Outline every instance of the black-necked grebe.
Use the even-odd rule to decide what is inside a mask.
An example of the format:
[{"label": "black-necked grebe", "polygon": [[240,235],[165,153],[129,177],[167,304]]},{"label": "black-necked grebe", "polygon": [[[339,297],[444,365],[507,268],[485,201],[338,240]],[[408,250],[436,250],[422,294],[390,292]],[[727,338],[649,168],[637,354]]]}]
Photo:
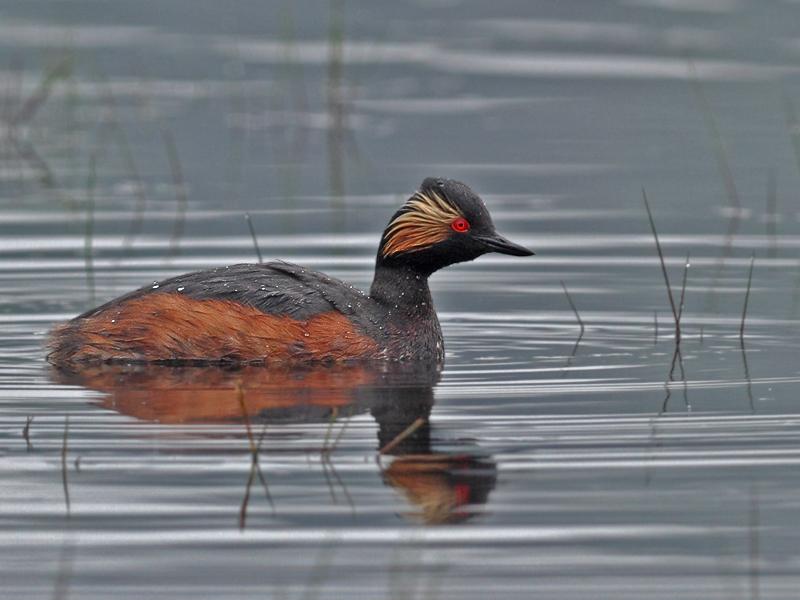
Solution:
[{"label": "black-necked grebe", "polygon": [[428,277],[438,269],[492,252],[526,257],[534,253],[498,235],[483,201],[469,187],[458,181],[428,178],[388,223],[378,249],[374,279],[369,294],[329,276],[288,263],[244,264],[182,275],[134,291],[76,317],[51,333],[49,361],[59,366],[86,362],[247,363],[336,362],[352,360],[430,360],[442,363],[444,355],[442,335],[428,285]]}]

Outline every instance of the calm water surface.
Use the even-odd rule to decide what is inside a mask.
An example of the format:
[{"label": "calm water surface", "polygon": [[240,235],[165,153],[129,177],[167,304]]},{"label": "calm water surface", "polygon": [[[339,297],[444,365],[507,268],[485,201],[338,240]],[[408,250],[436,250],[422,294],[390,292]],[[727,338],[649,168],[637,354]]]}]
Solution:
[{"label": "calm water surface", "polygon": [[[800,102],[800,6],[795,2],[636,0],[590,2],[416,2],[411,4],[175,1],[111,3],[0,2],[0,472],[0,596],[12,598],[533,598],[794,598],[800,582],[800,381],[798,137],[794,104]],[[286,369],[99,368],[78,373],[54,372],[44,361],[43,343],[51,326],[129,289],[190,270],[256,260],[243,213],[250,212],[262,255],[301,263],[368,288],[379,233],[397,206],[430,174],[463,179],[484,196],[502,233],[538,252],[531,258],[489,257],[436,274],[431,283],[446,338],[447,364],[442,374],[408,366]],[[647,187],[677,298],[689,252],[680,350],[640,191]],[[752,253],[755,259],[743,344],[739,332]],[[583,334],[563,290],[565,283],[586,327]]]}]

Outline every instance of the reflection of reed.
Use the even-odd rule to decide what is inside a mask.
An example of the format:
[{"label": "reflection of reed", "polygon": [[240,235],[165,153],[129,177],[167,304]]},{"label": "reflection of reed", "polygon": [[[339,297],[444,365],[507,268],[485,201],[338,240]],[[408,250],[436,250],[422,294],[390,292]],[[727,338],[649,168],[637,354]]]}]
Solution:
[{"label": "reflection of reed", "polygon": [[570,355],[562,371],[562,377],[565,376],[572,364],[572,362],[577,353],[580,344],[585,332],[585,325],[575,304],[563,280],[560,282],[566,298],[574,314],[579,325],[579,334],[575,342]]},{"label": "reflection of reed", "polygon": [[62,542],[61,548],[59,552],[58,569],[55,579],[52,596],[53,600],[66,600],[69,596],[70,586],[72,578],[74,566],[75,544],[74,540],[69,539]]},{"label": "reflection of reed", "polygon": [[318,598],[326,580],[328,579],[336,548],[333,543],[322,543],[319,547],[309,572],[308,579],[301,600],[311,600]]},{"label": "reflection of reed", "polygon": [[675,381],[675,373],[676,365],[679,369],[681,378],[683,395],[685,408],[688,410],[690,406],[688,396],[688,382],[684,368],[683,358],[681,352],[680,345],[675,345],[672,357],[670,368],[664,386],[666,394],[661,407],[660,414],[666,413],[668,409],[668,405],[672,394],[672,385]]},{"label": "reflection of reed", "polygon": [[[340,438],[349,423],[349,415],[332,445],[331,444],[331,436],[335,422],[339,415],[339,407],[335,407],[331,410],[328,421],[319,455],[320,464],[324,478],[332,500],[333,504],[338,504],[339,500],[335,488],[334,481],[341,486],[346,499],[352,510],[355,514],[355,506],[349,493],[344,483],[338,474],[334,465],[331,457]],[[352,415],[352,409],[350,415]]]},{"label": "reflection of reed", "polygon": [[245,528],[250,498],[251,488],[255,478],[258,478],[264,490],[265,496],[272,510],[275,515],[275,505],[270,492],[266,479],[260,466],[259,455],[266,433],[267,427],[265,423],[257,441],[254,442],[248,420],[247,431],[250,452],[251,462],[245,489],[245,492],[239,512],[239,526],[240,530],[244,530]]},{"label": "reflection of reed", "polygon": [[62,484],[64,495],[65,505],[67,518],[71,517],[71,505],[68,481],[67,454],[68,448],[69,417],[68,414],[65,418],[61,452],[61,468]]},{"label": "reflection of reed", "polygon": [[751,600],[759,600],[760,596],[760,582],[759,563],[761,559],[760,554],[760,504],[758,487],[756,483],[752,483],[750,487],[750,505],[748,513],[748,542],[750,596]]},{"label": "reflection of reed", "polygon": [[745,295],[739,331],[739,337],[742,347],[744,344],[744,333],[751,288],[753,271],[755,259],[755,253],[753,253],[750,261],[747,282]]},{"label": "reflection of reed", "polygon": [[755,253],[751,257],[744,301],[739,332],[739,337],[742,361],[746,384],[746,390],[751,412],[755,412],[754,400],[752,390],[752,380],[750,374],[746,351],[744,333],[751,288],[755,257]]},{"label": "reflection of reed", "polygon": [[48,164],[37,151],[33,145],[26,141],[22,141],[16,134],[12,134],[13,128],[9,128],[7,132],[9,144],[24,163],[40,172],[40,182],[47,187],[53,187],[55,184],[55,178]]},{"label": "reflection of reed", "polygon": [[320,454],[320,463],[322,467],[322,471],[334,506],[339,503],[336,493],[336,484],[340,488],[345,499],[351,510],[352,516],[355,517],[356,513],[356,508],[355,503],[344,481],[339,474],[333,462],[331,454],[323,449]]},{"label": "reflection of reed", "polygon": [[356,514],[356,508],[355,503],[344,482],[336,469],[332,458],[350,422],[355,410],[354,406],[350,404],[346,417],[335,438],[331,441],[334,424],[339,415],[339,407],[334,407],[331,411],[319,456],[321,468],[333,503],[338,505],[338,497],[336,493],[334,482],[340,487],[347,503],[350,507],[354,518]]},{"label": "reflection of reed", "polygon": [[33,450],[33,446],[30,440],[30,429],[34,419],[33,415],[26,418],[26,423],[22,431],[22,435],[24,440],[26,444],[26,449],[29,451]]},{"label": "reflection of reed", "polygon": [[0,118],[4,123],[6,140],[10,147],[22,161],[30,167],[39,172],[40,182],[47,187],[54,187],[56,182],[53,173],[48,164],[31,143],[21,135],[20,128],[30,122],[49,98],[56,83],[70,77],[72,72],[72,61],[70,56],[62,60],[46,71],[37,88],[21,104],[20,108],[8,107]]},{"label": "reflection of reed", "polygon": [[654,317],[653,321],[654,341],[654,345],[657,345],[658,341],[659,329],[658,314],[657,310],[653,310],[653,317]]},{"label": "reflection of reed", "polygon": [[46,71],[36,90],[28,97],[16,113],[10,118],[8,122],[16,126],[30,121],[44,104],[50,96],[54,85],[59,81],[71,76],[72,70],[72,61],[69,57],[62,60]]},{"label": "reflection of reed", "polygon": [[748,400],[748,402],[751,413],[755,413],[754,399],[752,389],[752,379],[750,373],[745,344],[743,342],[740,347],[743,369],[746,385],[746,393]]}]

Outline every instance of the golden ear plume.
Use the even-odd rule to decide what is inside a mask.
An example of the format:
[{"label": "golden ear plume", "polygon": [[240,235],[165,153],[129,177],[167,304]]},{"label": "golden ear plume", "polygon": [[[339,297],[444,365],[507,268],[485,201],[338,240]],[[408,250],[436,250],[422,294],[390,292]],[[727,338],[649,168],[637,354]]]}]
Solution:
[{"label": "golden ear plume", "polygon": [[424,193],[418,190],[407,202],[403,212],[392,221],[387,228],[384,236],[385,240],[382,253],[384,257],[394,256],[400,253],[420,250],[445,240],[450,234],[450,224],[453,220],[462,216],[456,208],[432,189]]}]

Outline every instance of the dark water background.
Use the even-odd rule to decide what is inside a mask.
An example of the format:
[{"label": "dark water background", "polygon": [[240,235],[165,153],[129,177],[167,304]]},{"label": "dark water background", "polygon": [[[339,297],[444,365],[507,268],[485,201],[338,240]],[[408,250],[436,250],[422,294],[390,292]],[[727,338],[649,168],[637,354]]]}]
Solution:
[{"label": "dark water background", "polygon": [[[795,598],[800,584],[800,485],[798,188],[800,184],[800,6],[796,1],[633,0],[578,2],[217,2],[190,0],[126,2],[0,1],[0,501],[0,596],[11,598],[665,598]],[[256,259],[243,214],[249,210],[263,256],[299,262],[368,288],[378,235],[395,208],[429,175],[462,179],[483,194],[502,233],[538,251],[532,259],[488,257],[438,273],[431,282],[446,338],[447,364],[444,374],[345,371],[277,372],[94,372],[79,380],[48,372],[41,347],[50,326],[120,293],[172,274]],[[680,355],[676,355],[672,317],[640,194],[647,187],[676,297],[689,252]],[[743,345],[739,329],[752,253],[755,260]],[[377,451],[398,433],[417,424],[412,435],[378,460]],[[582,336],[560,282],[564,281],[586,325]]]}]

